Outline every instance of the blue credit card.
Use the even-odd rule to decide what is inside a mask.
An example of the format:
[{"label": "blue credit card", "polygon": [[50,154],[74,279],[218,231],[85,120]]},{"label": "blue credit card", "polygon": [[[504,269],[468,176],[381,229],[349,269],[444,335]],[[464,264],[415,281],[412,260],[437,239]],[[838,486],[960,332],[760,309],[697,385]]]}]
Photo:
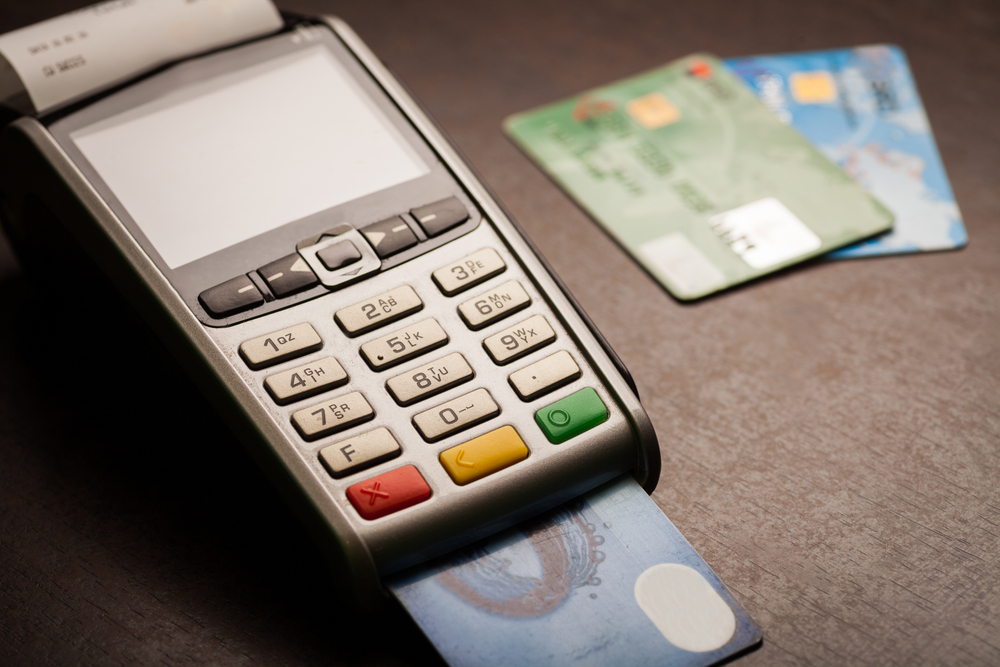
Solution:
[{"label": "blue credit card", "polygon": [[708,666],[760,643],[762,633],[717,576],[630,476],[609,483],[573,502],[442,560],[412,569],[386,582],[451,667],[545,664],[549,665]]},{"label": "blue credit card", "polygon": [[891,232],[827,254],[832,259],[962,248],[967,242],[967,234],[903,50],[889,44],[845,49],[736,58],[724,61],[784,123],[794,127],[895,214],[895,225]]}]

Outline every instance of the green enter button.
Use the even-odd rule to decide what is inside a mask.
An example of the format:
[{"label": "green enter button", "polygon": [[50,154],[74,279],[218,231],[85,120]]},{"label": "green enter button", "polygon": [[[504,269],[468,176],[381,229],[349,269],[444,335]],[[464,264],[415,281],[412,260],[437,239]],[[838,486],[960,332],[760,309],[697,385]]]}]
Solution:
[{"label": "green enter button", "polygon": [[609,411],[594,389],[588,387],[537,411],[533,417],[549,441],[554,444],[560,444],[608,420]]}]

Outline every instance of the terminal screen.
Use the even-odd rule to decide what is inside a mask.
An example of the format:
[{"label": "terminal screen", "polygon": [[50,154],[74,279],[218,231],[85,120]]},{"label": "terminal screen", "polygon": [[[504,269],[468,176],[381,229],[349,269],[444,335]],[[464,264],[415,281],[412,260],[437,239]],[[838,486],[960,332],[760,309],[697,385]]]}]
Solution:
[{"label": "terminal screen", "polygon": [[192,84],[153,101],[71,133],[72,140],[125,208],[171,270],[303,217],[428,174],[430,168],[344,68],[324,47],[319,46],[233,73]]}]

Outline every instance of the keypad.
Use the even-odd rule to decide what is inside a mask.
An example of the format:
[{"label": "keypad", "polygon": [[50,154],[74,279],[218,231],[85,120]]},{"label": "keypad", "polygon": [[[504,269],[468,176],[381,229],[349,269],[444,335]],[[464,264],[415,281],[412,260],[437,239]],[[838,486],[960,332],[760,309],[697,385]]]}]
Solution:
[{"label": "keypad", "polygon": [[[307,296],[319,296],[314,288],[321,284],[330,289],[339,289],[368,275],[374,275],[380,268],[381,261],[422,244],[425,251],[439,247],[444,239],[441,235],[471,220],[470,212],[458,197],[449,197],[408,211],[409,216],[403,213],[369,224],[365,221],[345,222],[300,242],[292,253],[251,271],[204,290],[198,296],[198,301],[212,319],[221,319],[239,315],[239,320],[247,319],[242,313],[267,304],[264,314],[291,305],[298,300],[286,298],[304,292],[312,292]],[[474,261],[469,267],[477,278],[468,285],[475,284],[483,274]],[[494,251],[495,261],[502,262]]]},{"label": "keypad", "polygon": [[[479,482],[530,459],[533,452],[517,429],[530,427],[530,421],[504,422],[504,401],[531,402],[579,380],[583,374],[577,360],[564,348],[508,373],[508,385],[476,386],[477,368],[503,366],[532,354],[558,339],[546,316],[535,313],[492,333],[475,333],[534,306],[522,278],[496,282],[461,302],[448,299],[502,274],[508,267],[495,249],[484,248],[431,272],[433,283],[442,294],[423,295],[436,303],[435,317],[413,317],[426,307],[416,280],[335,310],[332,314],[340,340],[330,343],[338,358],[328,352],[267,374],[261,382],[275,405],[284,406],[314,398],[307,406],[290,409],[286,418],[329,475],[338,481],[381,466],[384,472],[342,490],[362,520],[374,520],[429,500],[433,494],[422,471],[404,459],[408,448],[428,447],[445,440],[439,452],[427,452],[456,487]],[[593,388],[585,387],[532,412],[534,424],[550,447],[567,441],[609,419],[607,406]],[[244,341],[239,352],[251,370],[268,368],[321,349],[323,342],[312,323],[305,322]],[[352,389],[346,368],[356,368],[359,357],[369,368],[358,372],[373,375],[398,365],[409,364],[374,390],[370,381]],[[452,342],[449,334],[478,341],[476,347],[439,354],[421,362],[419,358]],[[273,290],[280,278],[266,270],[294,267],[292,255],[277,266],[260,269]],[[321,261],[335,265],[350,254],[347,242],[341,250]],[[403,465],[385,471],[398,457],[404,457]],[[395,323],[397,327],[380,335],[377,330]],[[414,208],[415,219],[420,212],[426,219],[431,213]],[[439,310],[442,303],[449,304],[450,315]],[[426,453],[415,460],[427,465]],[[460,438],[463,431],[472,431],[471,437]],[[372,391],[383,391],[382,397],[371,396]],[[471,385],[464,391],[453,391],[465,384]],[[474,431],[484,423],[488,431]],[[430,400],[442,393],[445,400]],[[496,370],[484,375],[496,378]]]}]

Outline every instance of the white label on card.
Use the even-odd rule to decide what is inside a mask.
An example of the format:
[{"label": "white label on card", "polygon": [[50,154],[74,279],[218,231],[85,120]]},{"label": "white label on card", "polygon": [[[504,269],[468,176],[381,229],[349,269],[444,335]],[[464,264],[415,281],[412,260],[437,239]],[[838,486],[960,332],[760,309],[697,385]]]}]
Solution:
[{"label": "white label on card", "polygon": [[5,83],[2,87],[3,101],[12,102],[18,95],[11,87],[10,68],[14,70],[30,101],[30,109],[18,104],[22,112],[42,112],[124,81],[142,72],[174,60],[277,30],[282,26],[282,19],[270,0],[110,0],[1,35],[0,53],[11,67],[0,66]]},{"label": "white label on card", "polygon": [[755,269],[765,269],[816,250],[822,245],[821,239],[781,202],[775,198],[768,197],[711,217],[709,223],[714,231],[745,261]]}]

